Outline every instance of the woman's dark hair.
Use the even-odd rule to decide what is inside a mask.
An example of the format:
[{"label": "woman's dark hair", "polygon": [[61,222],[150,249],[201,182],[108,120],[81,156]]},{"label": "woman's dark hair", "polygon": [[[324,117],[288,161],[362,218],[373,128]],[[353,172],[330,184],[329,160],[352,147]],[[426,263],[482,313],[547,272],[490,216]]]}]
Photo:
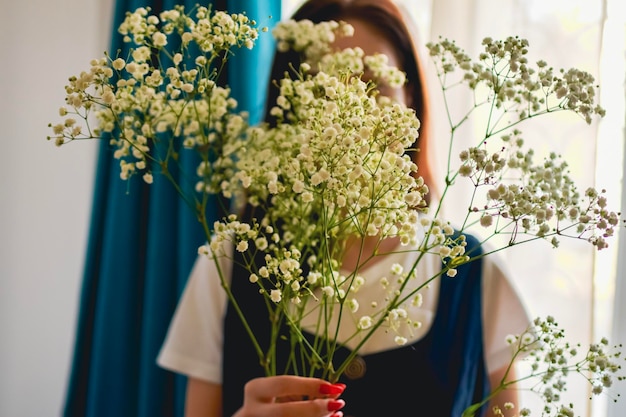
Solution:
[{"label": "woman's dark hair", "polygon": [[[429,123],[428,110],[428,97],[424,74],[421,68],[414,36],[408,26],[400,8],[390,0],[308,0],[298,8],[292,16],[293,21],[308,19],[315,23],[332,20],[338,21],[353,19],[374,23],[377,27],[398,50],[398,55],[402,60],[399,64],[407,75],[408,85],[404,88],[409,88],[411,99],[408,105],[414,109],[421,123],[419,145],[420,151],[414,158],[425,175],[428,171],[427,164],[426,149]],[[274,105],[279,94],[279,90],[274,81],[282,79],[286,73],[291,73],[290,64],[297,68],[300,61],[299,54],[292,51],[284,52],[277,51],[273,62],[267,96],[266,121],[272,123],[272,118],[269,113]],[[426,183],[431,182],[425,177]]]}]

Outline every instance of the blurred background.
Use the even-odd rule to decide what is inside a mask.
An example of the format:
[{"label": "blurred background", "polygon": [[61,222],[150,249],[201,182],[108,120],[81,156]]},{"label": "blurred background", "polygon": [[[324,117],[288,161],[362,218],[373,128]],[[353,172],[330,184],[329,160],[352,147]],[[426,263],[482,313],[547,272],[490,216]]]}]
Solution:
[{"label": "blurred background", "polygon": [[[67,77],[87,68],[90,59],[101,56],[110,43],[113,0],[0,0],[0,138],[4,147],[0,155],[0,417],[44,417],[61,415],[71,366],[93,195],[98,145],[96,141],[74,143],[60,149],[47,141],[48,123],[58,121],[58,108],[62,105]],[[422,39],[426,41],[441,35],[452,37],[474,57],[483,36],[504,37],[515,33],[530,39],[533,57],[544,58],[557,67],[575,66],[598,75],[604,107],[610,112],[606,119],[590,128],[578,121],[559,130],[551,125],[525,129],[527,140],[540,152],[557,148],[571,162],[572,176],[582,184],[608,188],[610,205],[618,209],[623,198],[624,100],[624,15],[619,10],[621,0],[575,0],[512,1],[406,0],[402,2],[417,24]],[[580,242],[567,242],[556,252],[547,244],[527,249],[516,248],[504,255],[517,285],[533,315],[554,314],[571,337],[584,343],[610,335],[612,341],[625,341],[624,303],[624,271],[617,260],[626,258],[624,244],[613,238],[611,248],[598,254]],[[626,389],[621,385],[622,401],[609,412],[610,398],[579,409],[583,417],[626,416]],[[587,385],[574,383],[570,395],[577,400],[588,396]],[[283,15],[287,16],[300,1],[283,0]],[[459,192],[452,207],[461,207],[466,196]],[[439,133],[445,135],[446,124],[439,122]]]},{"label": "blurred background", "polygon": [[83,69],[91,57],[100,56],[110,43],[112,0],[44,0],[20,1],[0,0],[0,109],[1,141],[5,147],[0,157],[0,417],[59,416],[65,393],[74,340],[77,310],[87,239],[92,197],[97,143],[85,142],[60,149],[45,140],[49,132],[47,124],[55,120],[64,97],[63,87],[69,75]]}]

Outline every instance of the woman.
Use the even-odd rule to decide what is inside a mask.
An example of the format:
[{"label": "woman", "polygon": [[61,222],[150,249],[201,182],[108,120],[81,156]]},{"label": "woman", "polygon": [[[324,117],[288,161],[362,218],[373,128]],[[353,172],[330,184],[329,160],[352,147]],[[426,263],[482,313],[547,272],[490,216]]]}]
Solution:
[{"label": "woman", "polygon": [[[523,332],[528,323],[528,318],[516,294],[497,265],[487,260],[466,265],[457,278],[436,280],[425,296],[418,318],[424,324],[407,346],[399,347],[383,335],[374,335],[363,347],[360,355],[339,384],[330,384],[319,379],[289,376],[263,377],[263,371],[237,316],[233,313],[215,274],[213,262],[204,257],[198,259],[157,362],[163,367],[188,376],[186,417],[341,416],[367,417],[377,415],[400,415],[456,417],[469,405],[484,398],[489,392],[489,386],[498,386],[510,362],[510,351],[505,342],[505,335]],[[389,64],[406,71],[408,82],[403,88],[380,87],[380,92],[415,109],[422,124],[416,161],[427,184],[433,184],[427,158],[428,120],[427,95],[424,80],[411,34],[398,8],[389,0],[309,0],[293,16],[294,20],[309,19],[315,22],[329,20],[346,21],[354,27],[354,36],[335,40],[335,48],[360,46],[367,55],[382,53],[388,56]],[[252,318],[262,307],[255,306],[261,299],[251,285],[238,287],[237,283],[245,280],[232,279],[232,289]],[[294,56],[278,53],[274,63],[271,79],[281,78]],[[376,269],[389,268],[390,257],[376,257],[362,272],[376,274]],[[343,268],[354,270],[358,248],[354,245],[343,258]],[[433,257],[427,262],[419,262],[429,277],[440,265],[439,257]],[[516,399],[510,390],[499,395],[492,403],[503,407],[504,403]],[[377,250],[392,252],[399,245],[395,239],[386,239]],[[224,266],[234,278],[243,273],[234,263]],[[255,334],[262,334],[268,318],[261,318],[255,326]],[[270,86],[268,102],[273,103],[278,93]],[[374,250],[367,240],[365,252]]]}]

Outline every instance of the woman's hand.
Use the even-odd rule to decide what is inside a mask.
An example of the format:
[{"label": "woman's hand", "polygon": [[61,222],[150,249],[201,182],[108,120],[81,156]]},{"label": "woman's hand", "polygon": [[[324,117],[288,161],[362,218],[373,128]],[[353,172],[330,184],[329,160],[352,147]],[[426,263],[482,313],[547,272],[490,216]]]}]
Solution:
[{"label": "woman's hand", "polygon": [[340,410],[345,405],[344,401],[338,398],[345,388],[344,384],[332,384],[320,379],[285,375],[279,376],[257,378],[248,382],[244,389],[244,402],[242,407],[237,411],[233,417],[340,417],[344,414]]}]

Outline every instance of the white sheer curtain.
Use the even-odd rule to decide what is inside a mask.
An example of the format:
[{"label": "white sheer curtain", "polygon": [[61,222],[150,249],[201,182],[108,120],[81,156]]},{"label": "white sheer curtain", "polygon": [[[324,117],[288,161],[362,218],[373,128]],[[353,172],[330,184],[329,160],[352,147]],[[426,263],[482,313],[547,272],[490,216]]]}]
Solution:
[{"label": "white sheer curtain", "polygon": [[[625,133],[626,98],[625,94],[626,72],[626,16],[623,12],[623,0],[607,0],[601,67],[601,82],[606,82],[609,87],[602,90],[603,101],[610,110],[600,129],[599,153],[602,169],[598,170],[598,182],[611,184],[610,193],[616,203],[621,200],[621,212],[626,214],[626,146]],[[607,283],[597,285],[605,290],[598,298],[598,305],[607,306],[597,314],[597,323],[606,323],[603,328],[611,331],[611,340],[626,347],[626,274],[626,232],[623,228],[611,250],[598,256],[596,271],[596,279],[599,283],[603,277]],[[626,383],[622,382],[612,394],[615,399],[619,393],[619,401],[608,401],[607,417],[626,417]],[[603,414],[597,414],[593,417],[599,417]]]},{"label": "white sheer curtain", "polygon": [[[424,42],[444,37],[454,40],[472,56],[478,56],[481,40],[486,36],[500,39],[514,34],[530,41],[530,62],[543,59],[556,68],[576,67],[594,74],[601,85],[602,103],[609,115],[600,122],[588,126],[575,117],[547,117],[522,126],[526,143],[537,151],[538,158],[553,150],[563,155],[570,165],[571,175],[583,191],[588,186],[607,189],[612,209],[619,210],[623,174],[624,124],[624,15],[617,10],[619,0],[462,0],[399,0],[412,15]],[[568,340],[585,345],[607,335],[612,341],[624,343],[626,336],[626,309],[620,301],[626,299],[626,285],[621,282],[626,275],[626,242],[621,242],[619,271],[617,264],[618,238],[611,240],[612,247],[597,254],[587,243],[576,241],[563,241],[559,249],[553,250],[547,242],[537,242],[508,249],[501,253],[512,274],[514,282],[533,316],[553,315],[565,330]],[[572,377],[568,382],[568,391],[563,402],[573,402],[582,417],[626,416],[624,382],[604,397],[597,397],[591,402],[584,400],[590,396],[588,383],[579,377]],[[451,196],[446,197],[446,216],[451,219],[462,218],[468,206],[470,187],[457,186]],[[437,121],[435,138],[439,146],[435,158],[440,161],[445,157],[448,140],[448,126],[444,116]],[[457,150],[475,144],[476,138],[470,125],[455,143]],[[523,393],[522,403],[539,413],[541,402],[534,394]],[[435,115],[446,116],[432,72]],[[453,105],[468,110],[463,101],[468,98],[457,96]],[[614,404],[612,400],[620,390],[622,399]],[[444,178],[443,169],[439,178]]]}]

